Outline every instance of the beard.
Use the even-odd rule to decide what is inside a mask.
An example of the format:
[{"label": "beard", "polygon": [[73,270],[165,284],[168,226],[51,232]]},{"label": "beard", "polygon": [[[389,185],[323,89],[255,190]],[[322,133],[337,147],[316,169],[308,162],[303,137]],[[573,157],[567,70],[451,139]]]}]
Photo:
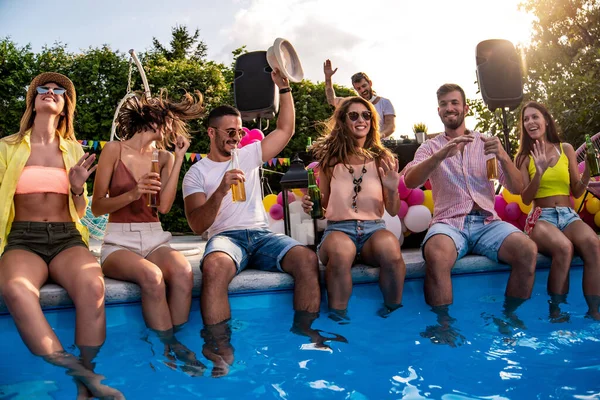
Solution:
[{"label": "beard", "polygon": [[464,114],[463,112],[459,112],[456,116],[456,120],[454,122],[450,122],[446,121],[442,116],[441,118],[442,122],[446,128],[453,129],[453,130],[458,128],[463,124],[464,120]]}]

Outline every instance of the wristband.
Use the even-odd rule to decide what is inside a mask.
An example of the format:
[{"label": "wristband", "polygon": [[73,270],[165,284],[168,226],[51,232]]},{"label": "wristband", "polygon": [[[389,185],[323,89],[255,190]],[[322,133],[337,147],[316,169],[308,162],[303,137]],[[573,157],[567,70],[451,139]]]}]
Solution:
[{"label": "wristband", "polygon": [[73,190],[72,186],[70,189],[71,194],[75,197],[82,197],[85,191],[86,190],[81,190],[83,191],[79,194],[76,194]]},{"label": "wristband", "polygon": [[280,95],[281,94],[284,94],[292,91],[291,88],[292,87],[285,87],[287,88],[283,88],[279,90]]}]

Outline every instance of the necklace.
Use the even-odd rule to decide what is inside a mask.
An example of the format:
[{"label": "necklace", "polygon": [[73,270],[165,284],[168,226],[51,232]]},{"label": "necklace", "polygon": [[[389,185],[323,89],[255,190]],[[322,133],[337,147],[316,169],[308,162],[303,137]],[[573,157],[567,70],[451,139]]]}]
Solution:
[{"label": "necklace", "polygon": [[354,194],[352,198],[352,209],[358,214],[357,203],[357,196],[361,189],[361,185],[363,177],[367,170],[365,166],[366,164],[366,158],[365,156],[360,176],[357,179],[354,174],[354,169],[350,164],[350,168],[345,164],[343,164],[345,168],[349,171],[353,179],[354,189],[353,187]]}]

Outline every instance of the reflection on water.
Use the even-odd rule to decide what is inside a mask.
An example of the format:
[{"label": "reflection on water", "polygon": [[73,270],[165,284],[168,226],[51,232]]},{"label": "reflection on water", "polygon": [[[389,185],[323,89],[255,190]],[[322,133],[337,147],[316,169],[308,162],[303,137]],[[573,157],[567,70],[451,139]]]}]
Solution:
[{"label": "reflection on water", "polygon": [[[292,292],[231,296],[232,320],[222,326],[207,328],[203,327],[196,300],[187,325],[175,334],[176,341],[166,343],[145,328],[138,305],[107,307],[107,340],[95,362],[95,369],[107,377],[102,383],[121,391],[128,399],[201,398],[237,399],[387,399],[405,398],[466,399],[478,398],[493,399],[568,398],[589,399],[600,396],[600,351],[600,323],[585,317],[586,304],[579,285],[573,284],[568,303],[560,302],[560,312],[570,315],[567,321],[557,322],[549,309],[546,287],[547,271],[537,272],[533,298],[508,313],[503,297],[507,274],[495,274],[454,277],[454,304],[445,312],[434,312],[423,302],[422,281],[406,281],[403,307],[384,319],[375,314],[382,298],[377,285],[356,285],[351,299],[352,323],[341,325],[327,317],[324,306],[320,316],[310,321],[296,320],[291,309]],[[30,355],[20,340],[11,319],[2,315],[0,324],[0,398],[76,398],[76,388],[70,376]],[[67,310],[48,312],[48,320],[63,343],[73,342],[74,312]],[[571,282],[581,282],[581,268],[571,271]]]}]

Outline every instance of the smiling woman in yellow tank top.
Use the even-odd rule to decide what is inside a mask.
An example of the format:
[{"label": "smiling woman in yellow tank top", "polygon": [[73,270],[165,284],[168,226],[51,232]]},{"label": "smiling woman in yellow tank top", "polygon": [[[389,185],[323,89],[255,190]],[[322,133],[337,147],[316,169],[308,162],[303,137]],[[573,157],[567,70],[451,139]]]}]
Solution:
[{"label": "smiling woman in yellow tank top", "polygon": [[565,302],[569,287],[569,271],[574,253],[580,255],[584,262],[583,291],[588,307],[588,315],[600,321],[600,242],[594,231],[580,219],[571,206],[570,194],[577,198],[583,194],[590,179],[588,166],[581,177],[577,167],[575,151],[570,144],[560,142],[555,121],[544,106],[535,102],[529,102],[523,106],[521,113],[520,147],[515,160],[517,166],[521,171],[525,187],[521,194],[524,204],[534,203],[534,207],[527,220],[525,230],[536,243],[539,252],[553,258],[547,286],[550,297],[550,318],[556,321],[568,320],[568,315],[561,314],[559,306]]}]

